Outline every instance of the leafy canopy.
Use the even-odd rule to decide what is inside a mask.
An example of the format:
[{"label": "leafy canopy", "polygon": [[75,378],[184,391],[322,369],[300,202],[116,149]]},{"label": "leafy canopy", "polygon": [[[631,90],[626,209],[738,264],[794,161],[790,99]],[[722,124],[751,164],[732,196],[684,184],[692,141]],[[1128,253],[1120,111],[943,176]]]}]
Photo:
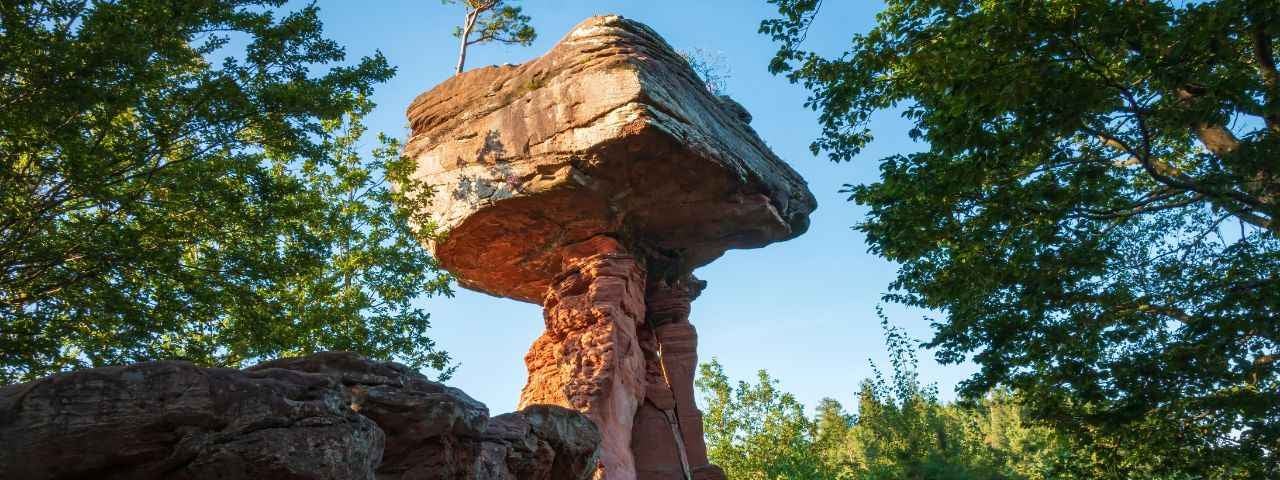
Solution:
[{"label": "leafy canopy", "polygon": [[811,148],[839,162],[853,159],[872,138],[869,121],[874,112],[893,108],[915,124],[909,133],[928,150],[880,159],[880,180],[847,188],[852,200],[869,207],[869,217],[858,225],[875,253],[902,264],[889,299],[941,312],[931,344],[945,363],[972,357],[982,369],[963,386],[971,397],[1005,384],[1027,396],[1033,414],[1090,441],[1117,466],[1140,457],[1160,462],[1155,471],[1264,477],[1280,475],[1280,381],[1276,360],[1280,347],[1280,90],[1275,43],[1280,35],[1280,5],[1273,0],[1199,2],[1072,0],[989,2],[945,0],[889,0],[870,32],[853,34],[847,53],[831,59],[803,50],[807,29],[821,20],[819,0],[774,0],[780,15],[760,25],[780,46],[770,68],[811,90],[807,105],[819,112],[823,131]]},{"label": "leafy canopy", "polygon": [[424,336],[428,317],[410,303],[424,294],[447,292],[447,283],[407,229],[408,209],[390,206],[394,196],[425,200],[423,191],[390,192],[382,176],[405,176],[407,167],[393,144],[385,144],[371,161],[358,156],[359,116],[371,106],[363,98],[394,73],[380,54],[347,63],[342,47],[323,37],[315,6],[279,15],[284,0],[115,1],[21,0],[0,4],[0,353],[0,383],[21,381],[64,369],[158,358],[183,358],[204,364],[234,366],[255,358],[325,349],[345,349],[443,369],[448,359]]},{"label": "leafy canopy", "polygon": [[893,372],[887,376],[876,370],[875,378],[864,380],[858,396],[856,414],[846,413],[838,400],[823,399],[812,418],[805,416],[805,409],[766,372],[759,372],[758,383],[731,383],[718,362],[701,365],[698,386],[706,407],[704,421],[710,459],[734,479],[828,479],[832,480],[897,479],[1063,479],[1128,478],[1107,475],[1105,470],[1090,462],[1089,452],[1075,448],[1049,428],[1030,424],[1021,407],[1022,399],[1001,389],[971,405],[946,404],[938,400],[935,388],[919,383],[915,356],[916,344],[885,324]]},{"label": "leafy canopy", "polygon": [[758,373],[756,385],[745,382],[732,383],[716,360],[700,366],[696,387],[704,397],[703,422],[708,454],[713,463],[721,467],[730,479],[793,479],[834,478],[825,468],[818,450],[812,447],[817,425],[807,417],[803,406],[791,394],[781,391],[777,381],[763,370]]}]

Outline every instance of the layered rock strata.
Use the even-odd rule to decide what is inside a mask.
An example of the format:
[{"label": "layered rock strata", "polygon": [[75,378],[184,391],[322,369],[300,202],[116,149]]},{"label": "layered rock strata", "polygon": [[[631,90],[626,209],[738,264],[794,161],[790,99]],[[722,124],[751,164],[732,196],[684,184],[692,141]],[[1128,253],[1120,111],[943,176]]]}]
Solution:
[{"label": "layered rock strata", "polygon": [[614,15],[584,20],[542,57],[521,65],[484,67],[454,77],[416,98],[407,113],[413,131],[403,152],[416,160],[415,180],[432,186],[435,193],[425,211],[444,234],[427,240],[438,261],[466,288],[543,305],[546,330],[525,356],[530,375],[520,405],[551,404],[579,410],[598,425],[604,437],[600,476],[613,480],[724,478],[708,461],[692,384],[696,361],[696,332],[688,321],[689,304],[701,287],[691,272],[733,248],[757,248],[804,233],[816,204],[803,179],[772,152],[750,127],[751,115],[732,99],[712,95],[684,59],[647,26]]},{"label": "layered rock strata", "polygon": [[685,60],[648,26],[617,16],[599,16],[582,21],[546,54],[525,64],[477,68],[451,78],[417,97],[406,111],[412,132],[403,152],[417,162],[416,178],[437,188],[427,212],[446,235],[430,243],[437,260],[467,288],[538,304],[562,268],[565,246],[599,235],[638,240],[672,254],[677,268],[692,271],[734,248],[755,248],[803,234],[816,203],[804,180],[769,149],[747,122],[741,106],[711,94]]},{"label": "layered rock strata", "polygon": [[645,309],[644,271],[636,258],[626,253],[618,243],[609,237],[597,237],[572,248],[564,270],[555,280],[544,302],[545,333],[535,341],[525,358],[530,377],[519,400],[521,407],[543,404],[558,405],[578,410],[598,424],[602,435],[603,465],[608,478],[625,478],[633,474],[635,468],[630,451],[632,418],[644,396],[644,377],[645,361],[638,343],[637,330],[641,328]]},{"label": "layered rock strata", "polygon": [[[646,301],[646,328],[641,331],[641,345],[646,361],[646,398],[635,416],[632,449],[636,458],[637,478],[654,480],[691,477],[696,480],[724,479],[723,471],[709,462],[703,436],[702,414],[695,402],[694,379],[698,363],[696,330],[689,321],[692,300],[698,296],[706,284],[690,275],[676,279],[659,279],[649,284]],[[666,438],[676,438],[663,443]]]},{"label": "layered rock strata", "polygon": [[27,479],[202,479],[219,480],[253,478],[405,480],[416,479],[554,480],[591,478],[597,470],[600,437],[594,424],[574,411],[552,406],[535,406],[489,419],[487,409],[458,390],[431,381],[399,364],[369,361],[354,354],[335,352],[264,363],[247,370],[200,368],[185,362],[169,361],[82,370],[0,389],[0,478]]}]

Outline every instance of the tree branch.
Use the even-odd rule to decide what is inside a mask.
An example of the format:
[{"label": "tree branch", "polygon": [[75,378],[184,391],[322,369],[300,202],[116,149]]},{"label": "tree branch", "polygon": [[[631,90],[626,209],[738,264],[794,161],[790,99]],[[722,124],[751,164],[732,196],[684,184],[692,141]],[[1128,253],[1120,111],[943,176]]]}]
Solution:
[{"label": "tree branch", "polygon": [[1254,361],[1254,367],[1264,367],[1268,366],[1272,364],[1276,361],[1277,357],[1276,355],[1264,355],[1257,357]]},{"label": "tree branch", "polygon": [[[1280,223],[1257,212],[1266,210],[1267,202],[1231,188],[1217,189],[1204,185],[1154,156],[1151,133],[1146,123],[1143,105],[1126,86],[1115,81],[1103,71],[1093,66],[1099,63],[1073,36],[1066,39],[1086,57],[1084,66],[1117,91],[1127,105],[1137,126],[1141,141],[1141,148],[1136,148],[1107,133],[1104,128],[1083,130],[1102,139],[1104,145],[1119,149],[1129,154],[1132,158],[1121,162],[1121,166],[1132,164],[1135,159],[1153,179],[1167,186],[1203,194],[1214,204],[1236,214],[1244,221],[1276,234],[1280,234]],[[1223,126],[1203,123],[1192,125],[1193,132],[1209,151],[1220,157],[1236,150],[1239,146],[1239,140]],[[1177,89],[1176,94],[1181,101],[1188,104],[1204,93],[1191,86]]]},{"label": "tree branch", "polygon": [[[1130,152],[1140,160],[1145,171],[1155,180],[1168,186],[1205,194],[1213,204],[1235,214],[1242,220],[1275,234],[1280,235],[1280,224],[1273,219],[1260,215],[1258,211],[1266,211],[1266,203],[1259,199],[1229,187],[1224,190],[1216,189],[1202,184],[1195,179],[1176,171],[1163,171],[1152,156],[1152,144],[1151,133],[1141,112],[1139,103],[1125,90],[1122,95],[1136,113],[1134,117],[1142,140],[1141,149]],[[1178,93],[1181,98],[1183,91],[1190,95],[1196,94],[1188,89],[1179,89]]]},{"label": "tree branch", "polygon": [[1201,202],[1207,197],[1203,194],[1196,194],[1184,199],[1171,201],[1164,203],[1158,203],[1178,196],[1188,192],[1182,190],[1170,189],[1163,193],[1152,195],[1147,198],[1138,200],[1134,204],[1120,208],[1108,210],[1094,210],[1088,209],[1080,210],[1080,213],[1086,217],[1097,220],[1105,220],[1121,218],[1125,218],[1144,213],[1151,213],[1185,207]]},{"label": "tree branch", "polygon": [[1272,41],[1262,24],[1254,24],[1252,31],[1253,48],[1255,60],[1265,88],[1264,93],[1266,101],[1264,119],[1265,123],[1272,132],[1280,134],[1280,71],[1278,71],[1274,56]]},{"label": "tree branch", "polygon": [[[1221,125],[1200,122],[1192,124],[1191,129],[1207,150],[1220,157],[1224,157],[1235,151],[1239,146],[1239,141],[1234,134]],[[1177,89],[1176,93],[1179,100],[1188,105],[1203,94],[1202,90],[1197,92],[1197,87],[1188,86]]]},{"label": "tree branch", "polygon": [[1196,319],[1185,311],[1179,308],[1165,305],[1158,305],[1147,303],[1137,305],[1136,311],[1141,312],[1149,312],[1159,314],[1176,320],[1183,324],[1190,325],[1194,324]]},{"label": "tree branch", "polygon": [[465,65],[467,47],[469,46],[468,39],[479,15],[482,11],[480,7],[476,7],[470,2],[467,3],[475,8],[467,12],[462,29],[459,36],[461,44],[459,51],[459,56],[457,65],[455,75],[462,73]]}]

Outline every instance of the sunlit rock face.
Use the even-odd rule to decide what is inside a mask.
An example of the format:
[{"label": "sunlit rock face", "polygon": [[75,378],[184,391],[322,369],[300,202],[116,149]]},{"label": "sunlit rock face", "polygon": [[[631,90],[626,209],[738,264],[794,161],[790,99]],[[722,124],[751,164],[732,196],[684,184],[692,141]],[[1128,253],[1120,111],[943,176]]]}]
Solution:
[{"label": "sunlit rock face", "polygon": [[759,247],[804,233],[816,204],[803,179],[771,151],[744,120],[740,107],[710,94],[684,60],[649,27],[618,16],[600,16],[582,22],[544,56],[522,65],[479,68],[455,77],[419,96],[407,111],[412,130],[405,153],[417,160],[419,177],[438,187],[431,211],[448,236],[432,246],[438,260],[468,288],[539,304],[562,262],[563,247],[603,233],[642,243],[679,258],[679,267],[689,270],[714,260],[727,249]]},{"label": "sunlit rock face", "polygon": [[543,305],[546,329],[525,358],[530,374],[520,405],[554,404],[578,410],[596,423],[602,435],[601,477],[612,479],[716,479],[724,475],[708,462],[693,391],[697,334],[688,320],[690,303],[704,285],[691,272],[734,248],[757,248],[804,233],[816,203],[804,180],[770,150],[749,125],[751,115],[734,100],[710,94],[685,61],[649,27],[618,16],[597,16],[582,22],[545,55],[522,65],[479,68],[452,78],[416,98],[407,111],[412,130],[404,153],[417,161],[416,178],[432,186],[435,193],[427,212],[444,234],[428,242],[437,259],[467,288]]}]

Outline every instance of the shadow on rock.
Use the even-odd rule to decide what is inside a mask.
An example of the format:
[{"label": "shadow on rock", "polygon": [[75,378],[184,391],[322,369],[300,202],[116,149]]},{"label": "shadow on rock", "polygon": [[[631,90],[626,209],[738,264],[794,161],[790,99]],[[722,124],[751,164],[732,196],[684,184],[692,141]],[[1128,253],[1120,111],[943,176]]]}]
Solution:
[{"label": "shadow on rock", "polygon": [[371,361],[353,353],[329,352],[267,362],[245,370],[201,368],[186,362],[164,361],[82,370],[0,388],[0,435],[6,447],[0,450],[0,478],[47,479],[227,479],[254,478],[329,479],[584,479],[594,475],[600,436],[595,426],[580,414],[560,407],[535,406],[489,419],[487,408],[461,391],[433,381],[401,364]]}]

